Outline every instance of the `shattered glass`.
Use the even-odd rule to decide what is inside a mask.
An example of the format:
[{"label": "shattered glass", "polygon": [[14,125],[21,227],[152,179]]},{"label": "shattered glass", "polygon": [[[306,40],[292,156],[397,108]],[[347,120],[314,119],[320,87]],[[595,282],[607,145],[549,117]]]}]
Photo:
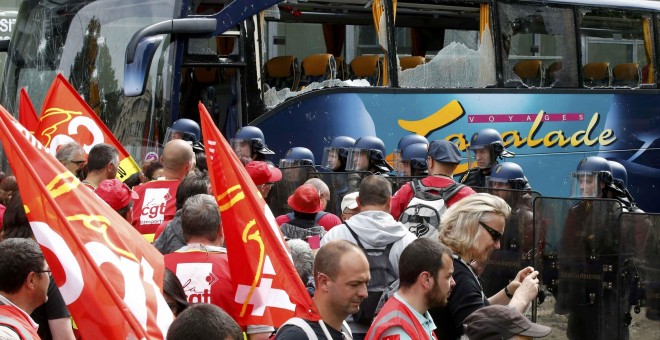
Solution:
[{"label": "shattered glass", "polygon": [[459,42],[452,42],[441,50],[430,62],[408,70],[400,71],[399,76],[400,87],[413,88],[473,88],[484,87],[496,83],[495,54],[490,30],[486,29],[483,33],[480,47],[476,51]]},{"label": "shattered glass", "polygon": [[276,88],[269,88],[264,95],[264,102],[268,110],[271,109],[283,102],[287,99],[293,97],[315,90],[333,87],[367,87],[372,85],[365,79],[348,80],[344,81],[337,79],[333,79],[320,82],[311,83],[302,90],[300,91],[291,91],[288,87],[278,91]]}]

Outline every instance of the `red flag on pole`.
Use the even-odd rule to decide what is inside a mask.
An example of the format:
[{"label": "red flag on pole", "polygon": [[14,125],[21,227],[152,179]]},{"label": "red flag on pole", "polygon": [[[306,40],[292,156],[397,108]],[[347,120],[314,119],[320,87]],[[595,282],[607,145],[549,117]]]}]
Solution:
[{"label": "red flag on pole", "polygon": [[20,175],[16,177],[28,218],[36,239],[43,251],[58,286],[83,338],[90,339],[164,338],[173,316],[161,293],[163,284],[164,264],[163,256],[154,248],[127,222],[56,160],[41,144],[0,105],[0,141],[14,173]]},{"label": "red flag on pole", "polygon": [[119,163],[117,178],[123,181],[141,170],[130,155],[118,141],[112,133],[96,114],[62,75],[58,74],[51,86],[44,100],[39,126],[33,135],[54,155],[59,145],[75,141],[81,145],[87,153],[95,144],[102,143],[113,145],[119,152]]},{"label": "red flag on pole", "polygon": [[20,91],[19,108],[19,121],[30,133],[34,133],[37,129],[39,124],[39,119],[36,114],[36,112],[26,90],[23,86]]},{"label": "red flag on pole", "polygon": [[199,103],[202,131],[212,187],[221,212],[224,233],[236,305],[232,316],[242,325],[271,325],[278,327],[288,319],[295,316],[315,321],[319,320],[320,316],[292,263],[282,235],[273,215],[264,200],[259,195],[257,189],[244,167],[217,128],[203,104]]}]

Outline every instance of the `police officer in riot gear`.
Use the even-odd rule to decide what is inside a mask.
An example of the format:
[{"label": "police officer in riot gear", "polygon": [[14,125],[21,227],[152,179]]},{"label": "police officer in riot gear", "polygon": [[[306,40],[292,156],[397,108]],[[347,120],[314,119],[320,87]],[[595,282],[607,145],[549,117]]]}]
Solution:
[{"label": "police officer in riot gear", "polygon": [[[561,237],[557,299],[554,311],[559,314],[568,314],[567,335],[569,339],[628,339],[628,332],[623,319],[618,312],[627,310],[627,283],[618,284],[616,274],[620,270],[619,265],[620,234],[618,223],[619,216],[622,211],[621,206],[607,201],[584,200],[569,209]],[[575,172],[571,173],[571,196],[579,198],[607,198],[614,188],[611,167],[603,157],[592,156],[584,159],[579,163]]]},{"label": "police officer in riot gear", "polygon": [[508,283],[508,278],[517,273],[518,268],[532,265],[531,253],[534,248],[534,235],[531,188],[522,168],[518,164],[511,162],[498,163],[493,167],[490,175],[487,179],[486,183],[490,193],[504,199],[512,209],[511,214],[506,222],[506,227],[500,242],[500,249],[494,251],[490,258],[490,264],[478,264],[486,268],[482,273],[485,281],[484,288],[487,295],[495,293]]},{"label": "police officer in riot gear", "polygon": [[280,160],[279,165],[280,168],[294,167],[305,166],[310,166],[314,167],[315,163],[315,159],[313,153],[308,148],[302,147],[293,147],[287,151],[285,157]]},{"label": "police officer in riot gear", "polygon": [[204,146],[201,140],[201,130],[198,123],[190,119],[183,118],[177,120],[167,129],[163,145],[167,144],[170,140],[177,139],[185,140],[191,144],[195,153],[204,153]]},{"label": "police officer in riot gear", "polygon": [[402,137],[399,141],[397,149],[394,150],[393,155],[393,162],[395,165],[396,176],[410,176],[410,169],[408,168],[403,170],[409,170],[403,174],[399,166],[404,164],[401,159],[403,151],[409,146],[415,144],[425,144],[428,148],[429,141],[423,136],[416,134],[413,134]]},{"label": "police officer in riot gear", "polygon": [[610,195],[609,193],[610,198],[614,198],[620,201],[628,211],[633,212],[638,212],[643,213],[643,211],[637,207],[633,197],[630,193],[627,188],[627,172],[624,166],[616,161],[608,160],[608,164],[609,164],[612,171],[613,182],[613,186],[615,190],[611,190]]},{"label": "police officer in riot gear", "polygon": [[336,172],[342,172],[346,171],[347,158],[349,149],[353,147],[355,143],[355,139],[347,136],[337,136],[331,141],[330,145],[324,148],[324,153],[321,166],[329,170]]},{"label": "police officer in riot gear", "polygon": [[252,126],[244,126],[238,130],[234,138],[231,139],[231,145],[238,157],[242,160],[246,160],[267,161],[265,156],[274,154],[274,152],[267,147],[265,141],[264,134],[258,127]]},{"label": "police officer in riot gear", "polygon": [[399,161],[395,162],[398,176],[426,176],[428,173],[428,168],[426,159],[428,151],[428,145],[424,143],[415,143],[407,146],[402,152]]},{"label": "police officer in riot gear", "polygon": [[499,132],[494,129],[487,128],[479,131],[472,136],[470,145],[468,148],[468,156],[470,151],[474,152],[475,159],[478,166],[467,171],[460,181],[463,184],[474,187],[486,187],[486,177],[490,175],[492,167],[498,164],[498,158],[507,157],[512,157],[515,155],[504,148],[504,144]]},{"label": "police officer in riot gear", "polygon": [[372,136],[365,136],[358,139],[348,153],[346,171],[368,171],[374,174],[386,174],[392,171],[393,169],[385,160],[386,153],[384,143],[378,137]]}]

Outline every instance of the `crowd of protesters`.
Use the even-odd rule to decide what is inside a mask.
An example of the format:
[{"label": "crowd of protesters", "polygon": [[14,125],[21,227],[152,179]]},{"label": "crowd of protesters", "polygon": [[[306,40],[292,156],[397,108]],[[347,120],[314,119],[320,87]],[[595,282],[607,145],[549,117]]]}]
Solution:
[{"label": "crowd of protesters", "polygon": [[[326,211],[337,188],[317,177],[299,184],[286,200],[291,211],[275,218],[287,240],[295,268],[320,313],[321,321],[293,318],[277,329],[263,325],[252,325],[242,328],[231,318],[232,294],[227,252],[223,242],[223,226],[211,186],[198,132],[195,141],[174,138],[166,143],[160,156],[143,161],[141,172],[123,183],[115,178],[119,163],[117,150],[106,144],[95,145],[88,154],[75,142],[59,147],[57,159],[114,210],[134,227],[165,256],[164,296],[176,319],[169,329],[167,339],[242,339],[245,333],[249,339],[456,339],[507,339],[515,336],[542,337],[550,333],[551,328],[530,322],[523,314],[539,292],[539,272],[531,267],[522,268],[491,296],[486,296],[480,277],[479,263],[486,263],[494,250],[498,249],[513,208],[497,195],[479,193],[454,181],[453,176],[461,157],[455,145],[443,140],[424,143],[424,154],[412,157],[401,149],[394,168],[385,162],[384,148],[376,137],[362,138],[354,142],[357,147],[335,145],[326,149],[323,162],[327,169],[374,172],[360,180],[353,191],[342,193],[335,214]],[[62,296],[49,276],[49,269],[36,244],[22,204],[15,176],[0,175],[0,221],[2,225],[0,248],[0,338],[74,339],[76,333]],[[266,159],[272,153],[256,127],[243,127],[231,143],[262,197],[267,199],[273,186],[283,178],[281,170]],[[448,197],[437,232],[429,236],[413,232],[402,219],[418,185],[435,188],[438,193],[455,185],[455,195]],[[505,150],[493,153],[485,146],[473,145],[476,151],[479,168],[469,171],[464,180],[482,183]],[[424,179],[407,183],[394,193],[385,173],[420,174]],[[390,292],[373,297],[371,283],[387,279]],[[314,159],[287,159],[283,166],[314,166]],[[384,260],[379,261],[373,250],[385,252]],[[210,273],[216,278],[211,284],[203,278]],[[379,301],[378,312],[371,310]]]}]

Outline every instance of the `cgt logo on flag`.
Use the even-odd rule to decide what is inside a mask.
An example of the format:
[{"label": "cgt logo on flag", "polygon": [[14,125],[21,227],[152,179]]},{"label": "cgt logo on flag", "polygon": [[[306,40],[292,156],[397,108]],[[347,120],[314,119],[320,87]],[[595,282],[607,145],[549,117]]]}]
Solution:
[{"label": "cgt logo on flag", "polygon": [[140,168],[100,118],[60,73],[58,74],[51,86],[44,100],[39,124],[34,133],[35,137],[48,149],[51,154],[55,155],[57,148],[61,145],[76,141],[88,154],[92,147],[100,143],[105,143],[113,146],[118,150],[120,162],[118,167],[117,178],[123,181],[135,173],[139,172]]},{"label": "cgt logo on flag", "polygon": [[265,262],[261,275],[255,277],[255,282],[259,280],[259,276],[271,276],[261,278],[259,286],[255,287],[248,285],[239,284],[236,293],[235,302],[243,304],[243,308],[240,315],[243,316],[248,305],[253,305],[251,316],[263,316],[267,307],[274,307],[295,311],[296,305],[291,302],[287,292],[281,289],[272,288],[273,278],[276,274],[269,257],[266,255]]},{"label": "cgt logo on flag", "polygon": [[320,316],[293,265],[282,235],[272,214],[240,161],[219,131],[201,102],[199,108],[208,166],[213,191],[221,213],[232,284],[234,291],[232,315],[241,325],[271,325],[278,327],[290,318],[295,316],[314,321],[319,320]]},{"label": "cgt logo on flag", "polygon": [[136,230],[89,189],[85,186],[58,161],[22,126],[0,106],[0,141],[14,173],[21,173],[17,180],[23,199],[27,216],[36,239],[42,249],[69,310],[75,319],[82,337],[91,339],[102,338],[163,338],[173,317],[161,293],[164,267],[162,255],[139,236]]}]

